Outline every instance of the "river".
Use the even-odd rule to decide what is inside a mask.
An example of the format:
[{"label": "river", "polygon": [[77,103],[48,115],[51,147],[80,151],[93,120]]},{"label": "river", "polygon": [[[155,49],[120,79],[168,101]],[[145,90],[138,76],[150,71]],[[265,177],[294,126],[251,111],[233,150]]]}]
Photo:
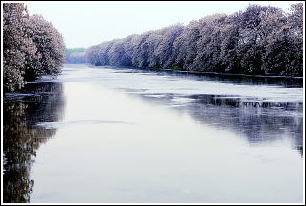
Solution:
[{"label": "river", "polygon": [[21,92],[14,94],[10,93],[4,98],[3,149],[3,192],[4,202],[59,203],[302,203],[304,194],[303,127],[303,81],[283,78],[255,78],[239,76],[207,75],[185,74],[165,71],[109,67],[96,67],[84,64],[66,64],[61,74],[56,79],[46,76],[34,82],[29,82]]}]

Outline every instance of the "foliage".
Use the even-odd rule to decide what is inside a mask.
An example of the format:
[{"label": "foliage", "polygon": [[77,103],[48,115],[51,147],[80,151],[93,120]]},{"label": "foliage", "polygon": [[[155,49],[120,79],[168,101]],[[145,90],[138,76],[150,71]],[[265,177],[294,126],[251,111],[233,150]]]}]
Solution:
[{"label": "foliage", "polygon": [[48,74],[55,75],[61,71],[60,67],[63,65],[65,56],[64,51],[65,48],[62,36],[58,32],[51,23],[44,20],[42,16],[34,15],[30,17],[23,3],[4,3],[3,6],[3,78],[4,92],[12,92],[23,87],[26,81],[32,80],[41,75]]},{"label": "foliage", "polygon": [[159,67],[172,69],[177,68],[193,71],[237,73],[255,75],[303,76],[303,4],[299,3],[291,6],[291,10],[288,14],[276,7],[253,5],[248,6],[244,11],[240,11],[230,15],[222,14],[216,14],[205,17],[199,20],[191,21],[186,27],[179,24],[153,31],[149,31],[139,35],[131,35],[122,39],[117,39],[99,44],[91,47],[86,51],[86,61],[92,64],[99,65],[130,66],[155,68]]},{"label": "foliage", "polygon": [[29,35],[35,45],[37,49],[37,54],[39,58],[29,62],[29,72],[26,73],[26,80],[32,80],[41,75],[47,75],[45,74],[55,75],[61,72],[61,66],[63,65],[65,57],[64,51],[65,49],[65,45],[62,37],[60,33],[53,27],[52,23],[45,20],[43,18],[41,15],[34,15],[29,18],[28,25]]},{"label": "foliage", "polygon": [[24,66],[27,60],[31,58],[36,59],[35,54],[37,50],[31,38],[27,36],[27,31],[26,26],[29,16],[26,9],[23,4],[9,3],[4,3],[3,6],[3,81],[4,91],[13,91],[20,88],[24,85],[24,75],[26,71],[26,67]]}]

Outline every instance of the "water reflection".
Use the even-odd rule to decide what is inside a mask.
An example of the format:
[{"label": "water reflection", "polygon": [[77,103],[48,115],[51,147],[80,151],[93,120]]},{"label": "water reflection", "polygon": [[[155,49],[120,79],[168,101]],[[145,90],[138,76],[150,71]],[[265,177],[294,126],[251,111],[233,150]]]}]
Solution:
[{"label": "water reflection", "polygon": [[[257,76],[253,76],[230,74],[207,73],[187,72],[182,71],[178,72],[169,70],[149,69],[149,70],[130,68],[128,67],[120,68],[112,66],[103,66],[103,68],[110,68],[115,69],[114,73],[139,73],[145,75],[150,75],[154,74],[164,76],[164,75],[171,76],[181,77],[184,79],[189,79],[197,81],[214,81],[227,83],[231,83],[249,85],[259,85],[263,84],[270,85],[280,85],[284,87],[289,88],[295,87],[302,88],[303,86],[303,78],[296,78],[276,76],[274,77]],[[97,68],[92,66],[91,66],[93,68]]]},{"label": "water reflection", "polygon": [[212,124],[220,128],[227,128],[234,131],[239,134],[244,136],[252,144],[258,144],[269,141],[275,141],[286,138],[292,142],[292,148],[298,150],[302,156],[303,154],[303,107],[302,103],[288,102],[261,102],[253,101],[245,102],[238,98],[222,98],[211,95],[205,96],[202,95],[195,98],[198,99],[186,108],[193,118],[206,124]]},{"label": "water reflection", "polygon": [[175,109],[181,113],[186,112],[194,119],[202,124],[216,127],[223,130],[230,130],[241,136],[245,137],[250,144],[254,145],[281,140],[288,140],[291,144],[293,149],[298,151],[303,156],[303,102],[281,102],[265,101],[264,99],[252,98],[244,98],[240,96],[210,95],[203,94],[197,95],[184,95],[169,93],[156,93],[146,94],[144,91],[140,96],[144,99],[153,103],[167,105]]},{"label": "water reflection", "polygon": [[36,152],[40,145],[44,143],[56,133],[56,129],[46,129],[34,126],[37,122],[46,121],[58,121],[62,118],[62,114],[64,107],[64,99],[62,93],[63,89],[61,83],[43,82],[38,83],[29,83],[20,93],[8,94],[4,97],[3,114],[3,154],[4,158],[3,175],[3,202],[12,203],[21,203],[30,202],[30,195],[32,191],[34,180],[30,178],[31,165],[34,161],[33,157],[36,157]]},{"label": "water reflection", "polygon": [[212,74],[206,73],[208,74],[188,74],[188,76],[190,76],[199,80],[200,81],[218,81],[222,82],[239,84],[250,85],[260,85],[264,84],[269,85],[280,85],[287,88],[297,87],[302,88],[303,86],[303,79],[301,78],[294,78],[278,77],[250,76],[240,75],[222,74],[218,74],[210,73]]},{"label": "water reflection", "polygon": [[[243,137],[252,145],[272,143],[277,144],[278,139],[290,142],[294,150],[298,150],[303,156],[303,96],[301,92],[303,87],[303,78],[290,78],[278,77],[270,78],[233,75],[203,74],[199,75],[156,70],[156,71],[137,69],[132,69],[114,68],[111,72],[117,74],[115,77],[125,86],[123,90],[131,95],[136,95],[152,103],[164,105],[174,108],[180,112],[188,112],[196,121],[206,125],[211,125],[223,129],[230,130]],[[126,83],[125,79],[130,79],[132,83]]]}]

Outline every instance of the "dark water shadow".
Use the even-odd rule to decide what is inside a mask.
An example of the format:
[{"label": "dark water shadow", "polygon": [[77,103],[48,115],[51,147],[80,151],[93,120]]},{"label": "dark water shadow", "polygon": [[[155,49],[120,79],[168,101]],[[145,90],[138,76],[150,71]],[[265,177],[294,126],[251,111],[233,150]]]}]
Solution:
[{"label": "dark water shadow", "polygon": [[197,79],[199,81],[204,81],[202,80],[211,81],[217,81],[227,83],[231,83],[249,85],[263,85],[261,84],[269,85],[282,86],[288,88],[302,88],[303,86],[303,78],[299,78],[283,77],[279,76],[275,77],[271,76],[272,77],[260,76],[236,75],[228,74],[209,73],[201,74],[194,74],[190,73],[184,74],[179,73],[175,75],[181,76],[186,75],[193,78]]},{"label": "dark water shadow", "polygon": [[299,151],[300,154],[303,155],[303,102],[261,102],[254,100],[245,101],[238,98],[228,98],[217,95],[194,95],[190,97],[196,100],[190,104],[185,108],[194,119],[205,124],[212,124],[220,129],[230,129],[246,138],[250,144],[266,144],[264,143],[278,140],[285,138],[289,138],[289,140],[292,144],[292,149]]},{"label": "dark water shadow", "polygon": [[[183,113],[187,112],[194,120],[204,125],[209,125],[221,130],[231,130],[248,141],[252,145],[257,146],[264,145],[271,142],[288,138],[292,145],[292,149],[298,151],[303,158],[303,102],[283,102],[263,101],[262,99],[250,98],[242,98],[238,96],[210,95],[205,94],[193,95],[183,95],[172,93],[159,93],[149,94],[143,93],[141,94],[129,94],[132,95],[137,95],[144,100],[156,104],[168,106],[178,112]],[[189,100],[178,104],[175,100],[182,98]]]},{"label": "dark water shadow", "polygon": [[139,68],[131,67],[101,66],[96,66],[92,68],[102,68],[100,69],[106,68],[115,69],[114,73],[139,73],[145,75],[151,75],[153,74],[163,76],[171,76],[180,77],[185,79],[189,79],[197,81],[209,81],[240,84],[247,85],[259,85],[263,84],[268,85],[282,86],[288,88],[303,88],[303,78],[299,77],[277,76],[257,76],[253,75],[233,74],[206,72],[177,71],[173,70],[166,69],[152,68]]},{"label": "dark water shadow", "polygon": [[8,203],[30,203],[30,196],[34,184],[34,180],[30,178],[30,172],[37,151],[41,144],[45,143],[56,134],[56,129],[39,128],[34,126],[37,122],[46,121],[59,121],[62,117],[65,103],[63,93],[63,87],[61,83],[49,82],[41,82],[37,83],[30,83],[25,86],[25,88],[18,93],[10,93],[5,96],[3,100],[3,174],[3,202]]}]

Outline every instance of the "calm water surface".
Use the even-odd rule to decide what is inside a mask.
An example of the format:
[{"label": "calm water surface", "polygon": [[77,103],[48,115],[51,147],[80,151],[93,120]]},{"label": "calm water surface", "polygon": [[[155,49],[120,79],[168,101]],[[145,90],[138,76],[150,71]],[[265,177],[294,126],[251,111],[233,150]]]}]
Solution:
[{"label": "calm water surface", "polygon": [[35,82],[29,83],[22,92],[15,94],[7,94],[4,100],[4,181],[3,186],[4,202],[63,203],[230,203],[248,202],[299,203],[303,202],[303,86],[301,80],[283,79],[272,79],[211,75],[197,75],[107,67],[94,67],[86,65],[66,65],[62,74],[55,79],[45,77]]}]

